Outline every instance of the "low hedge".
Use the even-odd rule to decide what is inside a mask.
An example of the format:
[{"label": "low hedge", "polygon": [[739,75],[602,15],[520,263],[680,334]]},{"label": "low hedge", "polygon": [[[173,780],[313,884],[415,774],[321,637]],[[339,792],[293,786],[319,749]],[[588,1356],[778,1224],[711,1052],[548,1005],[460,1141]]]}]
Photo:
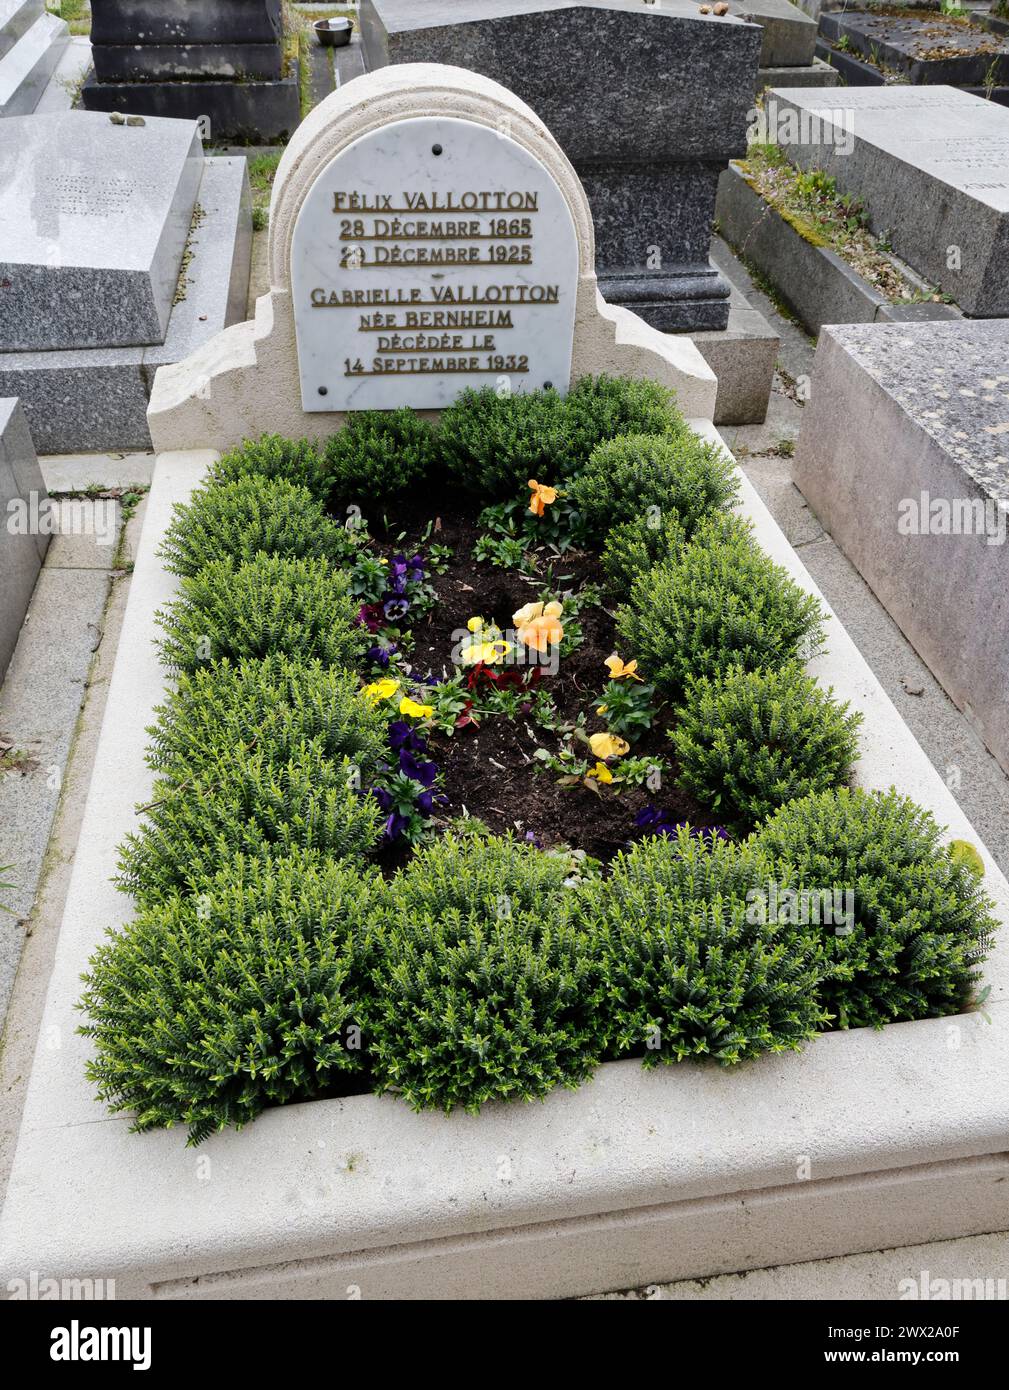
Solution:
[{"label": "low hedge", "polygon": [[679,782],[707,806],[742,829],[749,830],[783,804],[806,795],[846,784],[858,755],[857,731],[863,716],[849,713],[849,705],[840,705],[794,662],[780,669],[755,672],[732,666],[713,679],[702,677],[690,684],[671,735],[679,766]]},{"label": "low hedge", "polygon": [[823,612],[818,601],[802,589],[744,533],[712,541],[696,540],[633,581],[629,602],[617,612],[617,626],[627,648],[637,656],[644,671],[662,693],[679,698],[693,679],[700,676],[715,676],[736,664],[747,670],[771,669],[800,655],[811,656],[822,643]]},{"label": "low hedge", "polygon": [[887,793],[843,789],[808,796],[783,807],[755,834],[753,843],[793,870],[806,889],[835,908],[820,928],[829,966],[819,994],[841,1028],[873,1026],[958,1012],[968,1007],[980,978],[979,971],[997,924],[975,868],[941,843],[941,830],[930,813],[893,789]]},{"label": "low hedge", "polygon": [[[796,665],[822,641],[821,608],[755,545],[749,525],[730,510],[735,482],[728,466],[694,438],[663,387],[599,378],[578,382],[565,400],[550,390],[502,400],[492,391],[464,393],[435,430],[405,412],[359,415],[330,447],[265,437],[224,455],[170,530],[165,553],[183,573],[178,599],[160,615],[162,659],[179,681],[157,712],[149,760],[159,777],[141,829],[123,845],[120,882],[137,897],[141,913],[95,955],[83,1002],[98,1052],[89,1072],[114,1109],[135,1109],[137,1128],[186,1123],[193,1142],[275,1104],[326,1094],[345,1072],[420,1107],[479,1109],[487,1100],[540,1097],[556,1084],[577,1085],[604,1058],[639,1053],[646,1065],[705,1055],[726,1064],[796,1046],[818,1029],[946,1014],[969,1005],[994,921],[971,860],[943,849],[935,821],[905,798],[827,788],[845,778],[855,750],[855,720]],[[608,584],[627,600],[618,615],[622,654],[682,710],[674,736],[683,782],[748,825],[772,813],[742,846],[683,828],[618,855],[609,872],[467,827],[423,846],[385,883],[367,865],[381,819],[367,776],[382,759],[387,715],[360,698],[357,664],[369,643],[319,503],[391,496],[422,481],[435,486],[443,472],[483,498],[523,495],[529,477],[561,483],[597,525]],[[834,889],[853,895],[842,929],[800,909],[807,899]]]},{"label": "low hedge", "polygon": [[356,622],[359,605],[351,599],[348,576],[322,560],[290,559],[281,556],[261,555],[236,567],[225,561],[216,561],[182,582],[178,599],[155,617],[162,629],[161,652],[165,664],[172,670],[191,673],[221,659],[262,658],[279,652],[307,660],[317,658],[327,665],[353,666],[368,644],[364,630]]},{"label": "low hedge", "polygon": [[112,1112],[134,1110],[134,1131],[185,1124],[192,1144],[230,1126],[241,1127],[271,1105],[313,1098],[365,1066],[360,1037],[362,1002],[377,949],[366,906],[373,879],[349,867],[304,854],[264,859],[223,856],[199,900],[173,893],[156,907],[146,907],[94,954],[81,1003],[91,1019],[80,1031],[95,1041],[96,1057],[86,1065],[88,1074]]},{"label": "low hedge", "polygon": [[795,879],[758,848],[725,843],[716,837],[695,837],[683,826],[674,840],[659,838],[642,841],[613,861],[608,879],[587,883],[574,899],[573,916],[592,943],[604,980],[599,1009],[610,1054],[639,1053],[645,1066],[705,1056],[727,1065],[767,1052],[797,1049],[829,1018],[816,993],[823,973],[822,946],[813,932],[754,919],[752,900],[775,875],[790,885]]},{"label": "low hedge", "polygon": [[178,508],[159,552],[169,572],[190,577],[217,561],[237,566],[264,554],[294,558],[316,558],[337,564],[349,558],[356,549],[349,533],[328,517],[308,489],[283,480],[251,476],[228,483],[214,484],[195,490],[189,503]]}]

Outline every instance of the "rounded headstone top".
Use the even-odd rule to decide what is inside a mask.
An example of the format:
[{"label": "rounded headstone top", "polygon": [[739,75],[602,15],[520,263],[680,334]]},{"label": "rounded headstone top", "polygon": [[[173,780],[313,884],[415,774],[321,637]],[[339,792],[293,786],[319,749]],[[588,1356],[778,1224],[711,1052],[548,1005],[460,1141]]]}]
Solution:
[{"label": "rounded headstone top", "polygon": [[580,277],[594,272],[594,231],[588,201],[578,176],[553,136],[530,108],[503,85],[465,69],[439,64],[402,64],[383,68],[355,79],[326,98],[298,127],[280,162],[274,182],[270,214],[270,264],[272,289],[290,289],[292,239],[299,211],[322,170],[351,143],[366,134],[398,121],[435,116],[468,120],[492,128],[526,148],[550,172],[569,208],[577,235]]}]

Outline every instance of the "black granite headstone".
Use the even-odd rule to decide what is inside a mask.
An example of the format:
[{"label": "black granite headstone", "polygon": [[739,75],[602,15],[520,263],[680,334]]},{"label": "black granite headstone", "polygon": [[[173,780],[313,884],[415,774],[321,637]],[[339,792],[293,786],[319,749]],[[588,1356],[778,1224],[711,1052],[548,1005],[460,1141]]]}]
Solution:
[{"label": "black granite headstone", "polygon": [[710,263],[709,252],[717,180],[730,159],[743,155],[761,45],[762,29],[727,16],[703,15],[691,0],[665,0],[656,5],[630,0],[362,0],[361,25],[368,68],[403,62],[441,62],[468,68],[499,81],[527,102],[544,121],[577,168],[591,203],[596,232],[596,260],[601,292],[609,301],[629,307],[660,330],[723,329],[727,327],[729,285]]}]

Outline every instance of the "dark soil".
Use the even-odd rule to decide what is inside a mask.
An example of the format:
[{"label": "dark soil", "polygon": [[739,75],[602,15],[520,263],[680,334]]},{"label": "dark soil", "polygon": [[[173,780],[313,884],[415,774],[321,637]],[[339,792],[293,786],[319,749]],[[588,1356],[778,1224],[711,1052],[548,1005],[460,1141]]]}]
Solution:
[{"label": "dark soil", "polygon": [[[447,818],[469,813],[498,833],[531,834],[543,848],[564,844],[604,861],[647,832],[635,826],[635,814],[649,805],[666,811],[670,820],[700,827],[716,824],[718,819],[675,785],[676,767],[666,733],[672,722],[669,709],[663,709],[653,728],[632,744],[632,755],[660,758],[665,767],[662,789],[562,786],[554,772],[537,767],[532,758],[538,746],[559,754],[563,738],[524,717],[488,716],[449,735],[429,734],[430,753],[443,768]],[[386,529],[370,518],[376,546],[382,553],[424,551],[422,536],[433,518],[435,529],[426,542],[452,546],[454,554],[445,573],[432,579],[439,602],[412,632],[414,644],[409,660],[415,677],[442,679],[453,674],[453,637],[476,614],[509,630],[514,611],[539,595],[552,565],[551,588],[576,592],[586,583],[601,583],[602,575],[597,554],[582,551],[540,556],[537,578],[475,561],[471,551],[481,532],[476,523],[480,505],[464,510],[451,500],[431,499],[427,508],[398,506],[394,524]],[[605,721],[594,713],[608,676],[604,662],[618,647],[613,613],[604,607],[584,607],[579,617],[585,640],[568,656],[561,658],[557,675],[542,675],[539,687],[550,692],[563,719],[573,721],[580,711],[588,712],[588,733],[605,731]],[[400,864],[407,855],[387,856]]]}]

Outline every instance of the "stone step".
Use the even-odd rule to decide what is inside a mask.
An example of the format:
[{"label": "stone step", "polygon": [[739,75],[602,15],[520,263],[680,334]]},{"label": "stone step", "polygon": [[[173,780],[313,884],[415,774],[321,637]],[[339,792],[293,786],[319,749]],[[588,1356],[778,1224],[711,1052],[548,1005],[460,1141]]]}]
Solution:
[{"label": "stone step", "polygon": [[0,59],[4,56],[35,21],[45,13],[45,0],[0,0]]},{"label": "stone step", "polygon": [[69,36],[69,29],[65,22],[48,13],[43,12],[0,60],[0,117],[27,115],[34,111],[65,49]]}]

